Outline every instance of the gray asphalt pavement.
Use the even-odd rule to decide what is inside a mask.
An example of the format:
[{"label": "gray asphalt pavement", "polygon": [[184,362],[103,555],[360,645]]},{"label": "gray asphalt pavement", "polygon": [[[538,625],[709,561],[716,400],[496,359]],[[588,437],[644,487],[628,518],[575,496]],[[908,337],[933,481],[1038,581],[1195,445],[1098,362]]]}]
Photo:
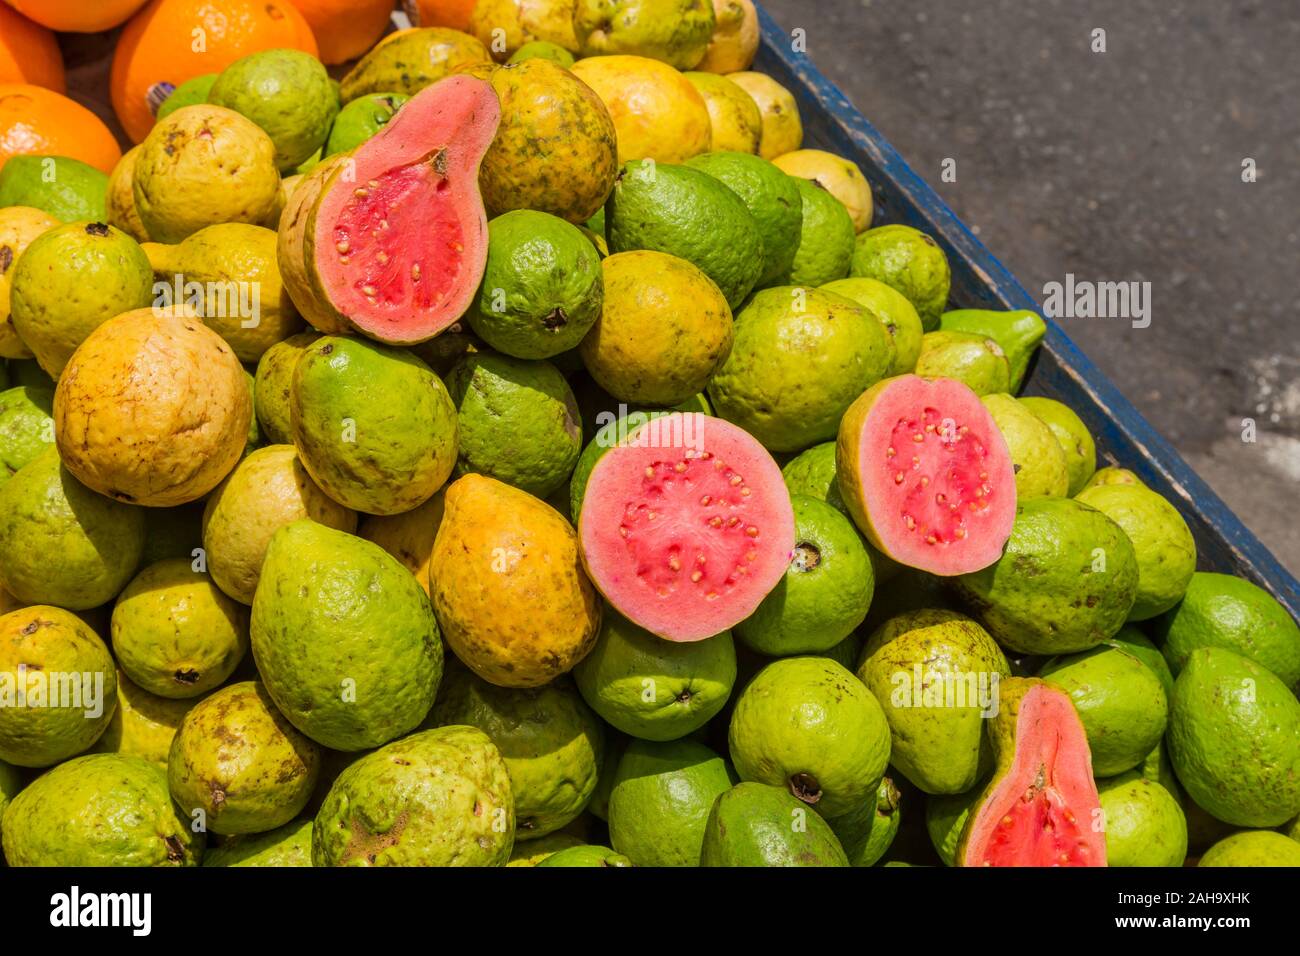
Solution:
[{"label": "gray asphalt pavement", "polygon": [[[1072,272],[1079,280],[1151,282],[1151,325],[1143,329],[1115,319],[1062,319],[1067,332],[1291,570],[1300,574],[1300,524],[1292,510],[1300,500],[1300,326],[1295,314],[1300,265],[1300,74],[1300,3],[1285,0],[760,0],[786,29],[805,29],[809,54],[1035,295]],[[940,181],[944,159],[957,159],[957,182]],[[1254,159],[1257,181],[1243,183],[1243,160]],[[1243,442],[1243,419],[1255,421],[1256,442]],[[1092,51],[1097,29],[1105,31],[1105,53]]]}]

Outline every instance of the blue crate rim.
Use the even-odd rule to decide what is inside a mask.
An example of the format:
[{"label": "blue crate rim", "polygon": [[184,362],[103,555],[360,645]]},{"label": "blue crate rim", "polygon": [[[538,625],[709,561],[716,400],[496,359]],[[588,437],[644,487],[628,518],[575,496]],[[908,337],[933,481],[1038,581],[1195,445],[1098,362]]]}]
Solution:
[{"label": "blue crate rim", "polygon": [[[1257,582],[1276,597],[1294,617],[1300,617],[1300,583],[1177,452],[1052,319],[1044,316],[1049,329],[1042,346],[1057,358],[1064,373],[1112,415],[1114,424],[1131,444],[1147,455],[1148,461],[1181,499],[1180,506],[1217,530],[1240,566],[1251,569]],[[892,177],[894,187],[906,195],[932,226],[930,233],[952,248],[985,283],[993,298],[1006,309],[1027,309],[1043,314],[1041,308],[1011,272],[1002,264],[837,87],[821,73],[807,54],[794,51],[790,37],[760,3],[756,3],[764,50],[804,83],[808,91],[823,105],[833,123]]]}]

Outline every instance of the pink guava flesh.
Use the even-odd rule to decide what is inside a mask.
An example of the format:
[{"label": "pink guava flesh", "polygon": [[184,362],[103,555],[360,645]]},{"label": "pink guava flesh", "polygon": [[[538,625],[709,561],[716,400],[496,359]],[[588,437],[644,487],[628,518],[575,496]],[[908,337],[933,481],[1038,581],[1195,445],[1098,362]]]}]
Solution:
[{"label": "pink guava flesh", "polygon": [[499,125],[499,103],[490,85],[470,76],[454,75],[423,90],[405,104],[392,121],[356,151],[336,175],[316,214],[314,235],[315,259],[321,285],[332,306],[362,332],[389,343],[412,343],[427,340],[455,322],[465,312],[481,281],[487,257],[487,219],[478,188],[478,166]]},{"label": "pink guava flesh", "polygon": [[1103,829],[1097,825],[1100,804],[1093,776],[1086,735],[1068,695],[1049,687],[1039,686],[1029,689],[1021,703],[1016,726],[1016,750],[1012,769],[980,807],[971,827],[963,861],[964,866],[1106,866],[1106,849]]},{"label": "pink guava flesh", "polygon": [[723,420],[696,413],[676,413],[646,422],[600,458],[588,478],[579,525],[582,555],[591,579],[614,608],[636,624],[669,641],[697,641],[721,633],[748,617],[783,577],[796,542],[793,509],[778,467],[767,451],[746,432]]},{"label": "pink guava flesh", "polygon": [[868,414],[859,445],[859,475],[873,543],[895,561],[938,575],[949,576],[980,570],[997,560],[1012,529],[1016,503],[1014,472],[1009,451],[993,419],[972,390],[955,380],[902,376],[883,389]]}]

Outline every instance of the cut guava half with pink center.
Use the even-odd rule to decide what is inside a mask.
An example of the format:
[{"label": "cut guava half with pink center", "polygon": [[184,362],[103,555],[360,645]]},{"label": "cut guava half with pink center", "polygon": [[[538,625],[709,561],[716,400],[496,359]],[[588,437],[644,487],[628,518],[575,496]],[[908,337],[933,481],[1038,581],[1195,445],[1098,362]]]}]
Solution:
[{"label": "cut guava half with pink center", "polygon": [[[300,245],[315,302],[299,309],[319,328],[315,315],[338,316],[363,334],[388,343],[409,344],[428,340],[458,320],[470,305],[482,278],[487,258],[487,218],[478,187],[479,163],[496,134],[500,105],[489,83],[467,75],[453,75],[423,90],[409,100],[386,127],[347,156],[330,162],[324,183],[303,182],[298,188],[316,189],[310,214],[302,220],[306,233]],[[299,201],[285,209],[300,219]],[[288,277],[291,294],[300,292]]]},{"label": "cut guava half with pink center", "polygon": [[1011,722],[999,754],[999,771],[972,811],[963,836],[960,860],[962,866],[1106,866],[1106,845],[1086,735],[1068,694],[1035,680],[1017,701],[1001,701],[1014,712],[994,719],[1006,727]]},{"label": "cut guava half with pink center", "polygon": [[837,440],[837,472],[840,492],[857,525],[880,552],[901,563],[940,576],[960,575],[987,567],[998,559],[1013,527],[1016,505],[1015,476],[1008,447],[991,415],[969,387],[952,379],[904,375],[881,381],[862,394],[842,417]]},{"label": "cut guava half with pink center", "polygon": [[757,440],[733,424],[699,413],[675,413],[652,419],[629,432],[624,441],[601,456],[587,479],[578,529],[584,563],[594,584],[615,609],[639,626],[667,640],[682,642],[702,640],[727,630],[748,617],[784,576],[796,542],[793,509],[777,464]]}]

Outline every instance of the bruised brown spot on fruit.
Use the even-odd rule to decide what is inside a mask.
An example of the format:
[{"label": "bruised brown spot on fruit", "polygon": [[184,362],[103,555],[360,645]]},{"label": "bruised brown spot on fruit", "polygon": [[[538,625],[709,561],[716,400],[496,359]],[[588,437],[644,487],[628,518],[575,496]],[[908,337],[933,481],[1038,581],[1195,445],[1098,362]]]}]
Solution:
[{"label": "bruised brown spot on fruit", "polygon": [[440,176],[445,178],[448,173],[448,161],[446,148],[440,148],[434,154],[432,160],[432,165],[436,173]]},{"label": "bruised brown spot on fruit", "polygon": [[25,625],[20,631],[21,634],[25,636],[35,633],[41,625],[39,621],[34,620]]},{"label": "bruised brown spot on fruit", "polygon": [[182,842],[176,836],[168,836],[163,839],[166,849],[166,853],[168,861],[174,863],[181,862],[184,858],[184,848]]},{"label": "bruised brown spot on fruit", "polygon": [[557,307],[541,319],[543,326],[547,331],[557,331],[563,328],[567,324],[568,318],[566,314],[562,308]]},{"label": "bruised brown spot on fruit", "polygon": [[800,772],[791,776],[788,781],[790,792],[798,799],[810,805],[815,805],[820,799],[822,795],[820,784],[816,777],[810,773]]},{"label": "bruised brown spot on fruit", "polygon": [[109,235],[109,228],[106,223],[98,222],[91,222],[85,228],[85,232],[89,235],[100,237],[104,237]]},{"label": "bruised brown spot on fruit", "polygon": [[14,254],[12,246],[0,246],[0,275],[5,274],[8,270],[14,259]]},{"label": "bruised brown spot on fruit", "polygon": [[174,680],[180,683],[188,685],[193,685],[200,679],[200,672],[191,668],[179,669],[174,672],[173,676]]},{"label": "bruised brown spot on fruit", "polygon": [[798,542],[792,554],[790,565],[797,572],[805,573],[814,570],[821,563],[821,552],[812,542]]},{"label": "bruised brown spot on fruit", "polygon": [[[376,862],[379,853],[397,844],[401,838],[410,817],[405,811],[398,815],[393,824],[389,829],[380,833],[374,833],[368,830],[362,821],[354,818],[351,822],[351,839],[341,855],[341,860],[346,861],[358,858],[363,858],[372,864]],[[340,827],[346,826],[340,820]]]}]

